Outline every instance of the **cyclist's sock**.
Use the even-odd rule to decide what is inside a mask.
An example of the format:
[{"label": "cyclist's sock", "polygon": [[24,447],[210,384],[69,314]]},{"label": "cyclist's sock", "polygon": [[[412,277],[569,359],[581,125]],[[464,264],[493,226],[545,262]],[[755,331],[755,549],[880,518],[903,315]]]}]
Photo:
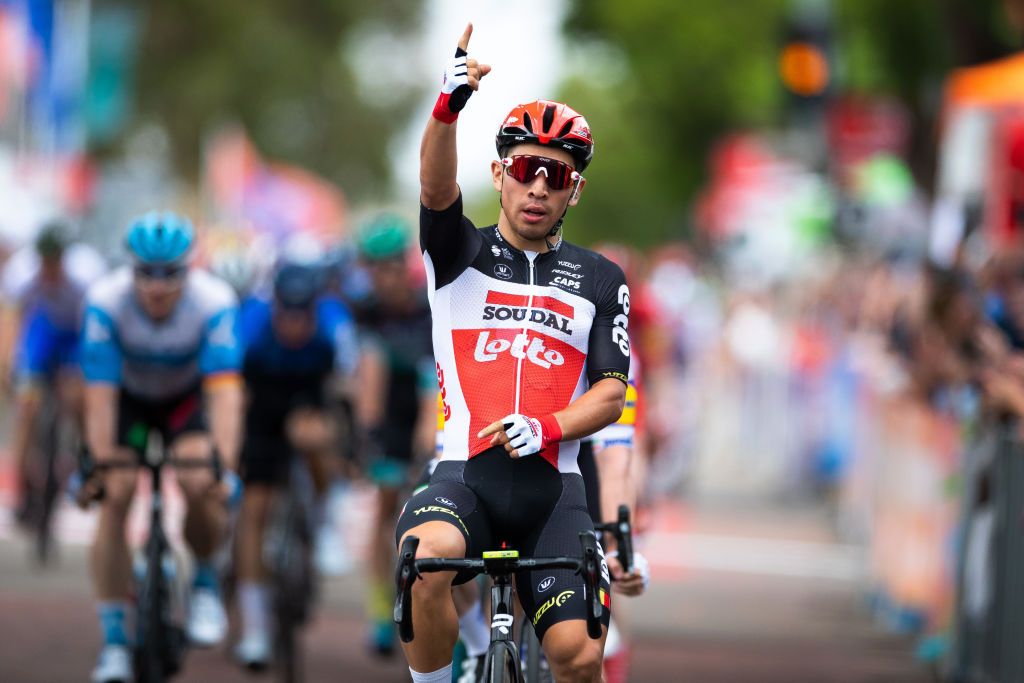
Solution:
[{"label": "cyclist's sock", "polygon": [[194,589],[206,589],[219,593],[219,574],[213,562],[209,560],[202,560],[196,559],[195,567],[192,584]]},{"label": "cyclist's sock", "polygon": [[444,667],[433,672],[425,673],[416,672],[410,667],[409,671],[412,677],[413,683],[450,683],[452,676],[452,662]]},{"label": "cyclist's sock", "polygon": [[481,603],[478,599],[469,610],[459,617],[460,637],[465,647],[467,656],[475,657],[485,653],[488,648],[490,640],[490,631],[483,618]]},{"label": "cyclist's sock", "polygon": [[367,615],[370,620],[376,623],[383,622],[391,623],[393,604],[395,600],[393,584],[375,579],[370,579],[367,607]]},{"label": "cyclist's sock", "polygon": [[102,601],[97,604],[97,609],[104,645],[120,645],[127,646],[129,643],[125,624],[129,607],[126,601]]},{"label": "cyclist's sock", "polygon": [[269,596],[268,587],[264,583],[246,581],[241,583],[238,588],[239,606],[243,627],[243,633],[264,633],[268,630]]},{"label": "cyclist's sock", "polygon": [[[341,518],[343,511],[345,499],[349,487],[348,482],[342,479],[336,479],[330,485],[327,491],[321,497],[319,503],[321,508],[320,513],[320,519],[321,525],[328,525],[332,528],[342,526],[336,522]],[[337,532],[340,533],[340,527]]]}]

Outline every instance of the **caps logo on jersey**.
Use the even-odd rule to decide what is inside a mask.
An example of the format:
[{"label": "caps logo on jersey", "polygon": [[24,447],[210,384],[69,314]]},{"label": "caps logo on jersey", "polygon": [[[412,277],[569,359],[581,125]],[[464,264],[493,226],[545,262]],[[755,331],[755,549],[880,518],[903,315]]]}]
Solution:
[{"label": "caps logo on jersey", "polygon": [[551,576],[548,576],[539,583],[537,588],[538,592],[544,592],[548,590],[555,582],[555,577]]},{"label": "caps logo on jersey", "polygon": [[506,264],[502,263],[497,263],[494,267],[493,271],[495,276],[504,280],[511,280],[513,276],[512,268]]},{"label": "caps logo on jersey", "polygon": [[457,509],[457,505],[452,501],[444,497],[439,496],[435,497],[435,501],[450,508]]}]

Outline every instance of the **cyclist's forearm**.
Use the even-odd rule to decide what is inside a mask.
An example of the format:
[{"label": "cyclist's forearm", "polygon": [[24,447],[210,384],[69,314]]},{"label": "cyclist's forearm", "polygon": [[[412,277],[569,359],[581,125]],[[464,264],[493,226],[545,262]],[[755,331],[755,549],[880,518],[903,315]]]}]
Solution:
[{"label": "cyclist's forearm", "polygon": [[243,394],[241,381],[222,381],[205,389],[209,406],[211,438],[224,466],[229,469],[235,470],[241,443],[241,429],[243,410]]},{"label": "cyclist's forearm", "polygon": [[359,391],[355,393],[355,403],[356,417],[360,426],[367,429],[377,427],[384,420],[385,404],[385,394],[387,387],[387,371],[386,362],[381,352],[375,347],[367,347],[361,354],[356,374]]},{"label": "cyclist's forearm", "polygon": [[[618,514],[618,507],[624,504],[634,511],[636,495],[631,472],[632,449],[624,445],[611,445],[594,454],[599,474],[602,522],[616,521]],[[614,540],[612,540],[610,549],[614,549]]]},{"label": "cyclist's forearm", "polygon": [[595,384],[585,393],[563,410],[554,414],[562,433],[561,440],[566,441],[589,436],[619,419],[625,403],[626,387],[621,381],[611,378],[601,380]]},{"label": "cyclist's forearm", "polygon": [[119,387],[115,384],[103,383],[90,383],[85,386],[84,397],[84,422],[86,443],[94,458],[101,460],[109,459],[116,448],[116,429]]},{"label": "cyclist's forearm", "polygon": [[435,448],[437,431],[437,403],[436,394],[431,393],[420,398],[418,415],[414,431],[415,455],[430,457],[433,453]]},{"label": "cyclist's forearm", "polygon": [[420,162],[421,203],[429,209],[442,210],[452,205],[458,197],[459,189],[456,181],[457,169],[456,128],[457,122],[446,124],[432,117],[427,123],[421,143]]}]

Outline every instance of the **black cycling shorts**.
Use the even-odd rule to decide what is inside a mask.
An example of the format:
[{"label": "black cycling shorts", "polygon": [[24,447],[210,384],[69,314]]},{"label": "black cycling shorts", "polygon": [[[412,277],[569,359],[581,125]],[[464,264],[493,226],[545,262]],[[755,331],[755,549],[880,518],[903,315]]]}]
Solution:
[{"label": "black cycling shorts", "polygon": [[296,410],[310,410],[321,412],[327,410],[322,378],[289,377],[281,379],[276,388],[268,382],[260,382],[250,385],[250,401],[245,415],[244,438],[240,460],[240,472],[243,482],[282,486],[286,483],[293,450],[287,436],[286,425],[288,417]]},{"label": "black cycling shorts", "polygon": [[190,432],[208,432],[201,388],[197,386],[188,391],[168,399],[152,400],[134,395],[122,389],[119,394],[118,422],[117,435],[119,444],[131,448],[140,454],[144,454],[149,431],[153,428],[160,433],[165,445],[169,445],[181,435]]},{"label": "black cycling shorts", "polygon": [[588,511],[595,525],[603,523],[603,518],[601,510],[601,494],[599,473],[597,467],[592,440],[587,438],[581,440],[578,458],[578,465],[584,482]]},{"label": "black cycling shorts", "polygon": [[[411,529],[427,521],[443,521],[459,529],[466,541],[467,557],[480,557],[483,551],[498,549],[502,543],[519,551],[521,557],[580,556],[579,532],[594,529],[587,507],[583,481],[579,474],[561,474],[540,457],[510,458],[502,447],[494,447],[467,461],[443,461],[438,464],[428,487],[410,499],[401,514],[396,531],[396,543]],[[520,571],[516,576],[519,599],[525,614],[530,618],[540,640],[552,625],[565,621],[585,619],[584,579],[570,570]],[[610,605],[610,586],[607,568],[602,558],[602,597],[606,607]],[[461,571],[456,577],[455,584],[465,583],[472,577]],[[611,610],[604,609],[602,621],[607,626]]]}]

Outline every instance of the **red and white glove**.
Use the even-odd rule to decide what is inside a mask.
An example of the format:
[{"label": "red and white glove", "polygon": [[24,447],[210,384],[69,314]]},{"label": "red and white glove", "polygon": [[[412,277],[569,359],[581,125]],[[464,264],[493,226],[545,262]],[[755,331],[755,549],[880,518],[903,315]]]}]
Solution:
[{"label": "red and white glove", "polygon": [[473,91],[468,79],[468,53],[461,47],[457,47],[454,58],[450,60],[444,73],[441,92],[436,102],[432,113],[433,117],[447,124],[453,123],[458,117],[459,113],[465,106]]},{"label": "red and white glove", "polygon": [[511,414],[502,419],[503,426],[511,448],[518,452],[519,457],[538,453],[546,449],[550,444],[559,442],[562,437],[561,429],[554,415],[548,414],[535,419],[521,414]]}]

